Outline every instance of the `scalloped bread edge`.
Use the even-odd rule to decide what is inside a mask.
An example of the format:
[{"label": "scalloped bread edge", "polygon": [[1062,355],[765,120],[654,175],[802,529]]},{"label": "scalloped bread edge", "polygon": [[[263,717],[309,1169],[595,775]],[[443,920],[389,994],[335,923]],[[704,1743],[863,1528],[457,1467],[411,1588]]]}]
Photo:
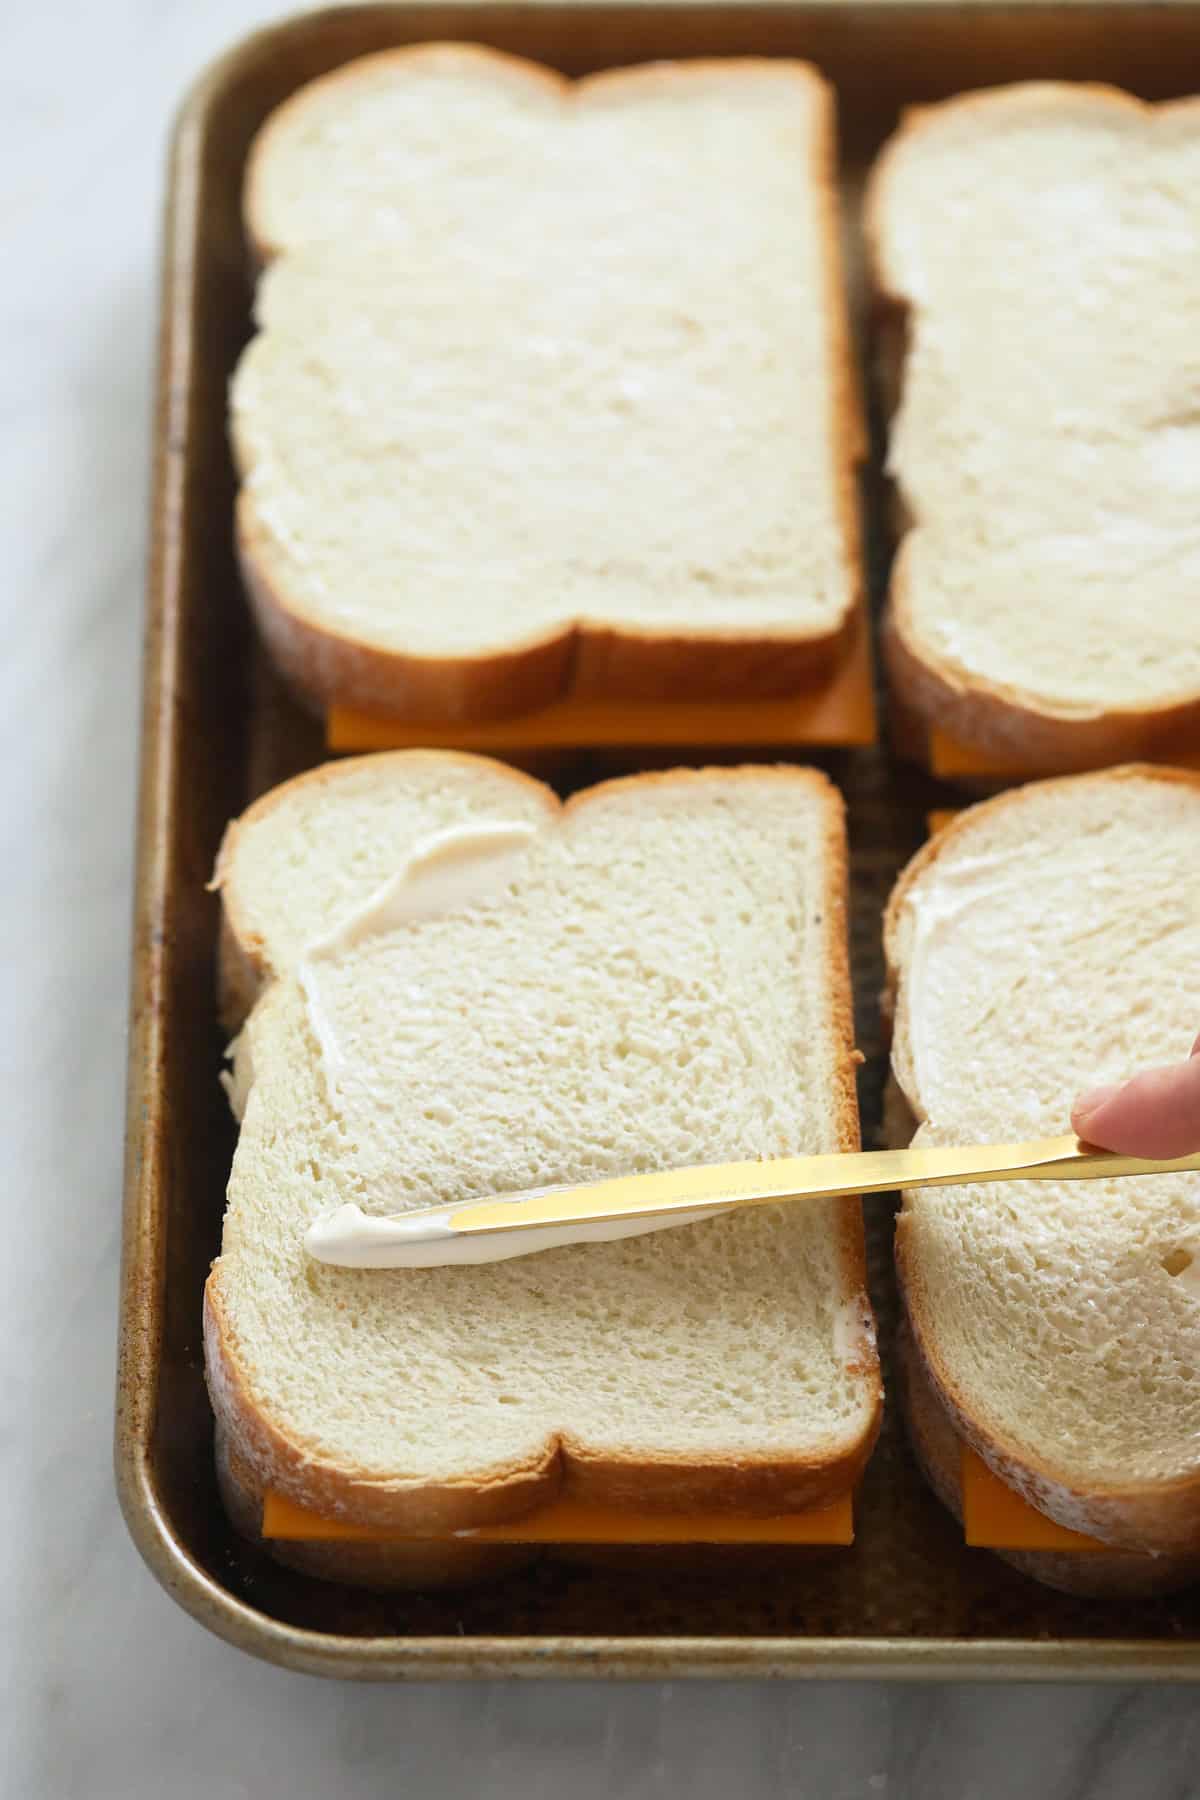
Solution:
[{"label": "scalloped bread edge", "polygon": [[243,216],[251,251],[262,265],[279,252],[262,217],[261,173],[281,121],[293,119],[316,89],[352,88],[360,70],[386,62],[415,65],[452,54],[481,64],[505,83],[531,83],[584,96],[598,90],[635,100],[639,91],[701,79],[752,82],[769,69],[774,80],[784,65],[816,92],[818,136],[811,149],[812,175],[822,197],[825,289],[823,300],[836,367],[826,434],[834,468],[835,495],[850,589],[843,619],[833,632],[763,633],[729,629],[691,634],[567,622],[558,630],[474,657],[430,658],[407,654],[338,632],[309,616],[276,567],[248,489],[242,487],[236,507],[237,550],[246,588],[264,643],[283,674],[308,702],[403,714],[432,723],[470,721],[535,711],[567,696],[632,700],[777,698],[826,678],[845,649],[865,593],[856,471],[867,455],[868,439],[850,328],[840,234],[835,101],[833,91],[810,63],[757,58],[703,59],[606,71],[575,82],[533,62],[469,45],[432,44],[377,53],[344,66],[299,90],[269,117],[252,143],[244,177]]},{"label": "scalloped bread edge", "polygon": [[[1070,718],[1013,684],[964,675],[922,642],[913,623],[905,540],[916,524],[899,481],[890,484],[890,509],[895,552],[881,637],[881,652],[889,683],[910,710],[952,737],[1004,758],[1018,757],[1032,772],[1080,772],[1140,758],[1167,757],[1182,744],[1200,743],[1200,692],[1153,708],[1113,705],[1098,715]],[[892,286],[882,245],[881,218],[886,207],[893,160],[901,147],[949,112],[987,111],[999,98],[1036,89],[1138,112],[1200,111],[1200,99],[1149,104],[1117,88],[1097,83],[1028,82],[964,94],[939,104],[907,109],[870,170],[864,201],[863,221],[879,387],[888,420],[898,407],[903,388],[911,305],[906,296]]]},{"label": "scalloped bread edge", "polygon": [[[218,1467],[231,1514],[244,1534],[258,1537],[264,1492],[273,1487],[315,1511],[399,1530],[452,1531],[517,1517],[566,1493],[605,1506],[637,1505],[641,1510],[760,1512],[801,1510],[831,1502],[856,1484],[875,1445],[882,1411],[882,1386],[866,1301],[866,1270],[861,1205],[848,1200],[839,1216],[846,1295],[865,1297],[857,1369],[873,1392],[874,1403],[863,1430],[834,1457],[811,1455],[783,1461],[752,1457],[721,1463],[668,1458],[598,1458],[564,1431],[528,1463],[473,1481],[440,1485],[381,1480],[314,1456],[254,1404],[222,1306],[218,1269],[209,1277],[203,1298],[206,1379],[217,1423]],[[812,770],[749,768],[708,772],[720,778],[774,779],[801,784],[822,799],[828,889],[822,917],[838,1063],[831,1077],[839,1148],[859,1147],[852,1013],[845,920],[847,875],[843,804],[826,777]],[[451,1580],[511,1566],[511,1550],[477,1546],[292,1546],[284,1559],[317,1572],[397,1586]],[[218,859],[217,882],[229,874],[243,828],[302,784],[334,781],[369,764],[383,775],[420,759],[450,760],[496,771],[488,759],[451,752],[401,751],[325,764],[269,792],[228,828]],[[228,1024],[235,1027],[273,975],[262,944],[251,938],[233,906],[227,908],[222,926],[220,983]],[[529,776],[506,769],[512,780],[542,791],[549,811],[586,805],[591,794],[664,783],[705,782],[705,771],[677,771],[628,777],[587,789],[564,803]]]}]

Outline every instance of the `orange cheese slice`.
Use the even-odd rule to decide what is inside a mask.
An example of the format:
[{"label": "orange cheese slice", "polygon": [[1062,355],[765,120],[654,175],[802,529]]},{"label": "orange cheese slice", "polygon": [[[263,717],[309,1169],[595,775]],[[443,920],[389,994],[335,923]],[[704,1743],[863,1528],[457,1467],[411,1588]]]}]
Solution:
[{"label": "orange cheese slice", "polygon": [[[935,728],[929,732],[929,763],[932,773],[944,779],[969,777],[1025,780],[1040,772],[1015,757],[1006,757],[958,740]],[[1139,759],[1177,767],[1200,769],[1200,752],[1143,757]]]},{"label": "orange cheese slice", "polygon": [[961,1446],[961,1486],[965,1540],[969,1546],[1001,1550],[1060,1551],[1083,1552],[1111,1550],[1110,1546],[1092,1537],[1066,1528],[1045,1516],[999,1479],[975,1452],[965,1444]]},{"label": "orange cheese slice", "polygon": [[[461,1541],[530,1544],[688,1544],[851,1545],[854,1538],[852,1499],[849,1493],[826,1508],[799,1514],[763,1517],[710,1513],[677,1515],[632,1512],[567,1500],[557,1501],[522,1519],[489,1525],[427,1541]],[[341,1541],[385,1544],[418,1541],[412,1533],[332,1519],[305,1508],[269,1489],[264,1497],[262,1537],[295,1541]]]},{"label": "orange cheese slice", "polygon": [[624,702],[567,698],[535,713],[485,722],[442,726],[405,721],[346,707],[331,707],[326,718],[326,740],[329,751],[359,751],[410,747],[451,748],[499,754],[539,750],[752,745],[862,747],[876,742],[877,727],[869,634],[860,622],[842,659],[826,684],[782,699],[696,702]]}]

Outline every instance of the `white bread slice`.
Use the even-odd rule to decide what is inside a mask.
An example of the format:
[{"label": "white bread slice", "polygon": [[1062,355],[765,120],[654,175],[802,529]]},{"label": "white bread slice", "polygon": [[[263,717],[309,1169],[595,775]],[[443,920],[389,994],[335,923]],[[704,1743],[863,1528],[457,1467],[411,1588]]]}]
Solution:
[{"label": "white bread slice", "polygon": [[[234,966],[226,996],[255,1004],[236,1044],[233,1095],[242,1115],[220,1255],[205,1291],[205,1349],[225,1488],[236,1517],[251,1528],[267,1486],[330,1515],[421,1533],[510,1518],[561,1493],[638,1508],[800,1510],[843,1493],[861,1472],[877,1431],[880,1392],[857,1203],[764,1209],[674,1231],[484,1266],[423,1271],[346,1270],[310,1262],[301,1240],[311,1219],[349,1198],[375,1213],[525,1186],[741,1156],[856,1146],[858,1138],[844,924],[845,852],[840,798],[821,775],[789,769],[683,772],[607,783],[561,806],[547,788],[498,764],[466,756],[413,751],[334,763],[273,791],[230,828],[218,869]],[[319,968],[318,1018],[306,998],[304,946],[342,922],[402,868],[419,839],[451,825],[532,821],[533,841],[491,890],[443,915],[373,933]],[[344,1054],[340,1068],[325,1059],[313,1022]],[[333,1557],[336,1570],[363,1579],[362,1564]]]},{"label": "white bread slice", "polygon": [[[1001,1142],[1062,1132],[1073,1091],[1186,1053],[1194,1036],[1200,945],[1200,778],[1133,767],[1036,784],[971,809],[924,847],[900,879],[886,911],[885,944],[896,1006],[892,1069],[918,1123],[916,1142]],[[911,1329],[931,1386],[952,1425],[1000,1476],[1047,1516],[1123,1549],[1173,1553],[1200,1551],[1200,1178],[1187,1174],[1108,1182],[995,1184],[908,1194],[897,1227],[897,1265]]]},{"label": "white bread slice", "polygon": [[311,698],[455,719],[530,708],[574,690],[609,697],[731,696],[787,692],[833,663],[861,589],[854,468],[866,445],[851,360],[838,245],[833,97],[804,63],[757,60],[656,65],[571,82],[544,68],[466,45],[431,45],[369,56],[305,87],[267,120],[252,149],[244,191],[247,231],[266,267],[256,303],[258,330],[233,379],[231,429],[241,481],[237,529],[243,567],[265,637],[286,674]]},{"label": "white bread slice", "polygon": [[902,702],[951,734],[1044,771],[1090,767],[1200,743],[1200,344],[1193,297],[1200,284],[1200,101],[1149,106],[1112,89],[1040,82],[974,94],[909,114],[878,160],[869,187],[866,225],[887,350],[900,358],[889,384],[899,396],[887,457],[907,531],[894,565],[885,642],[891,677]]}]

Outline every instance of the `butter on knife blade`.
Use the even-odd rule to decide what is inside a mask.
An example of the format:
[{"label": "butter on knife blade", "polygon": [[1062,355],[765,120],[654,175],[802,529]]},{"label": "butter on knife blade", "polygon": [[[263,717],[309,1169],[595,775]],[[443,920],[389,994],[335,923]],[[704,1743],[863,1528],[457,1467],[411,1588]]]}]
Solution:
[{"label": "butter on knife blade", "polygon": [[489,1262],[532,1254],[569,1244],[617,1239],[708,1220],[739,1207],[980,1181],[1090,1179],[1200,1170],[1200,1154],[1168,1161],[1136,1159],[1092,1148],[1071,1135],[1001,1146],[933,1146],[732,1163],[641,1174],[580,1186],[551,1187],[375,1217],[348,1203],[313,1222],[304,1243],[313,1259],[345,1268],[418,1268]]}]

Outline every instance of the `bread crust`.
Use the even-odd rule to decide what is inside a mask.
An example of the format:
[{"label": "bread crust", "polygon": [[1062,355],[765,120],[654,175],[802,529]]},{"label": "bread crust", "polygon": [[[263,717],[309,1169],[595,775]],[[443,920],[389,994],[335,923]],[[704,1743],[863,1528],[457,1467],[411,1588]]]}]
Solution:
[{"label": "bread crust", "polygon": [[[293,1438],[257,1404],[223,1300],[219,1259],[209,1277],[204,1296],[204,1341],[208,1386],[241,1522],[261,1520],[262,1495],[268,1487],[326,1516],[404,1531],[449,1532],[518,1517],[561,1496],[644,1510],[766,1513],[805,1510],[830,1502],[856,1483],[873,1449],[881,1418],[882,1392],[866,1279],[861,1205],[847,1200],[840,1208],[840,1256],[845,1296],[860,1307],[857,1369],[872,1403],[862,1431],[831,1454],[809,1452],[781,1460],[751,1454],[723,1461],[664,1456],[600,1455],[567,1430],[547,1440],[532,1459],[449,1484],[414,1483],[399,1471],[390,1479],[324,1459]],[[816,793],[822,802],[828,883],[821,910],[822,958],[830,977],[837,1147],[848,1151],[859,1146],[852,1008],[845,923],[847,868],[843,803],[833,784],[815,770],[746,768],[642,774],[603,783],[561,803],[541,784],[514,770],[503,770],[514,782],[535,786],[557,813],[576,810],[617,790],[747,779],[784,781]],[[225,833],[216,876],[224,902],[221,989],[230,999],[229,1021],[236,1024],[274,976],[261,943],[252,934],[232,876],[239,838],[246,825],[303,783],[332,783],[368,767],[385,774],[428,759],[498,770],[488,759],[454,752],[398,751],[323,765],[266,795]]]},{"label": "bread crust", "polygon": [[[1200,745],[1200,692],[1184,691],[1153,706],[1110,705],[1087,713],[1060,708],[1021,687],[958,669],[919,636],[914,620],[906,537],[920,526],[898,480],[892,487],[892,527],[896,548],[880,645],[889,682],[906,705],[946,734],[1004,759],[1013,758],[1032,773],[1069,773],[1142,758],[1169,756],[1186,745]],[[1114,87],[1096,83],[1028,82],[961,95],[934,106],[907,109],[870,172],[864,202],[864,226],[880,382],[889,421],[900,402],[913,305],[888,267],[882,232],[894,162],[923,130],[951,115],[985,114],[1003,101],[1027,104],[1032,112],[1050,106],[1109,106],[1132,115],[1200,116],[1200,100],[1149,103]]]},{"label": "bread crust", "polygon": [[225,1509],[239,1536],[261,1543],[274,1560],[315,1578],[383,1590],[403,1590],[463,1586],[500,1578],[527,1565],[538,1553],[522,1546],[445,1541],[381,1544],[328,1541],[262,1540],[263,1492],[249,1468],[235,1455],[223,1431],[217,1429],[215,1446],[218,1486]]},{"label": "bread crust", "polygon": [[285,578],[247,486],[242,488],[236,508],[236,542],[245,584],[263,640],[288,681],[309,702],[321,708],[336,704],[396,714],[432,723],[460,723],[535,711],[577,691],[591,698],[704,700],[781,697],[825,678],[845,650],[865,593],[857,471],[867,453],[868,435],[850,336],[840,238],[834,91],[810,64],[796,60],[753,58],[705,59],[605,71],[574,82],[538,64],[471,45],[430,44],[377,53],[344,66],[299,90],[269,117],[252,144],[243,181],[243,216],[252,254],[261,267],[279,252],[266,216],[263,172],[278,137],[314,99],[392,66],[476,66],[501,81],[560,98],[614,105],[672,85],[778,80],[784,71],[811,89],[817,100],[810,164],[821,203],[825,313],[835,365],[825,437],[829,449],[848,588],[842,617],[831,629],[793,630],[727,627],[687,632],[566,619],[558,628],[476,656],[435,658],[411,654],[338,632],[310,615]]},{"label": "bread crust", "polygon": [[[1200,1579],[1200,1555],[1157,1555],[1116,1549],[1086,1552],[993,1550],[989,1552],[1032,1578],[1062,1592],[1085,1597],[1148,1596],[1167,1593]],[[944,1506],[962,1523],[961,1440],[943,1406],[910,1331],[902,1327],[898,1337],[896,1358],[902,1407],[913,1452],[926,1480]]]},{"label": "bread crust", "polygon": [[1056,712],[1013,685],[965,676],[940,659],[919,637],[913,623],[906,539],[894,561],[880,644],[889,682],[913,710],[947,734],[1007,760],[1014,759],[1031,771],[1054,773],[1085,772],[1105,765],[1170,754],[1191,743],[1200,743],[1200,694],[1156,707],[1114,707],[1093,714],[1072,716]]},{"label": "bread crust", "polygon": [[523,89],[553,100],[563,98],[573,85],[569,78],[550,68],[522,57],[467,42],[433,42],[383,50],[358,57],[304,84],[276,107],[256,133],[247,155],[242,188],[242,217],[248,244],[257,267],[262,268],[285,248],[272,238],[264,195],[265,169],[274,152],[277,139],[326,95],[354,87],[378,72],[394,66],[477,70],[511,89]]},{"label": "bread crust", "polygon": [[[938,1346],[936,1325],[918,1260],[912,1251],[907,1199],[896,1226],[896,1271],[906,1314],[922,1369],[951,1429],[974,1449],[1000,1478],[1050,1519],[1119,1548],[1168,1556],[1200,1552],[1200,1474],[1162,1482],[1080,1487],[1066,1463],[1034,1456],[973,1402]],[[917,1086],[903,1006],[899,1005],[905,973],[899,948],[899,919],[913,883],[937,861],[984,811],[1021,807],[1026,794],[1057,788],[1079,792],[1082,783],[1105,784],[1137,779],[1187,786],[1200,794],[1200,773],[1134,764],[1089,775],[1068,777],[1011,790],[973,807],[929,840],[912,859],[893,888],[884,916],[884,947],[887,982],[884,1005],[895,1021],[891,1066],[916,1125],[927,1118]]]}]

